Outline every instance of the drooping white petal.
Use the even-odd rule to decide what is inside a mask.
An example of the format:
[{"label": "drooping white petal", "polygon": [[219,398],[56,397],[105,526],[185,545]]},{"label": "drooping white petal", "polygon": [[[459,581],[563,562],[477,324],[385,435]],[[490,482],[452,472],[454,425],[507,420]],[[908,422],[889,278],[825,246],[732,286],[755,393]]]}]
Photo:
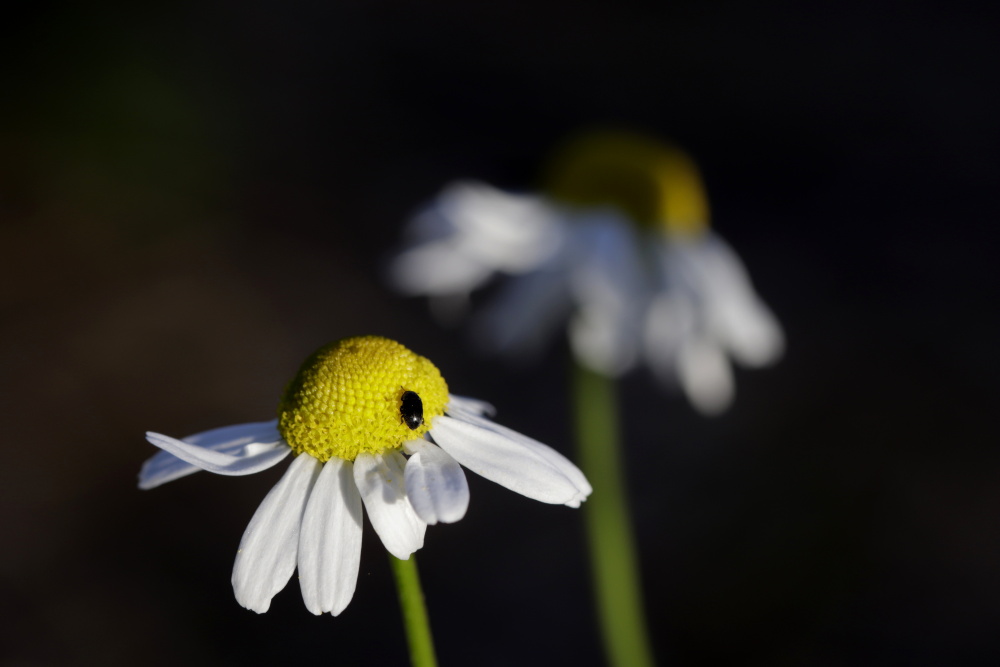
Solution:
[{"label": "drooping white petal", "polygon": [[581,470],[567,458],[552,448],[536,440],[481,416],[461,413],[453,416],[457,420],[494,433],[503,438],[509,439],[531,450],[546,461],[564,475],[576,486],[577,496],[564,504],[573,507],[578,507],[580,503],[588,497],[592,491],[592,487]]},{"label": "drooping white petal", "polygon": [[573,315],[568,324],[567,332],[574,355],[584,366],[598,373],[611,377],[618,377],[634,365],[637,354],[636,328],[633,320],[623,315],[618,308],[602,308],[593,304],[582,305]]},{"label": "drooping white petal", "polygon": [[[200,469],[219,474],[234,476],[253,474],[274,466],[288,455],[292,450],[279,436],[276,440],[261,442],[245,442],[231,449],[234,453],[227,453],[230,449],[220,445],[218,449],[208,448],[152,432],[146,432],[147,441],[186,463]],[[165,458],[154,461],[154,456],[146,464],[140,474],[140,488],[148,488],[185,474],[189,474],[188,470]]]},{"label": "drooping white petal", "polygon": [[307,454],[298,455],[280,480],[271,490],[258,508],[243,535],[234,565],[232,582],[236,599],[241,605],[258,613],[266,612],[274,595],[285,587],[295,568],[301,522],[307,499],[321,466],[319,461]]},{"label": "drooping white petal", "polygon": [[676,385],[677,361],[684,343],[692,337],[695,329],[697,316],[691,299],[687,295],[666,291],[653,298],[646,317],[644,333],[644,354],[659,379],[670,387]]},{"label": "drooping white petal", "polygon": [[618,376],[633,366],[638,356],[641,316],[647,299],[638,244],[632,225],[616,212],[602,211],[579,220],[578,261],[573,264],[570,274],[573,297],[578,307],[569,323],[568,334],[575,356],[588,368],[605,375]]},{"label": "drooping white petal", "polygon": [[458,462],[437,446],[425,440],[415,440],[404,443],[404,449],[410,456],[406,463],[404,474],[407,498],[420,519],[429,524],[456,522],[464,517],[469,503],[469,490],[466,478]]},{"label": "drooping white petal", "polygon": [[406,461],[402,454],[394,450],[378,454],[363,453],[358,455],[354,463],[354,479],[372,524],[387,550],[398,559],[405,560],[414,552],[423,546],[426,523],[419,518],[406,498],[404,468]]},{"label": "drooping white petal", "polygon": [[705,414],[718,414],[728,408],[732,401],[734,393],[734,382],[732,369],[722,350],[715,344],[701,338],[693,338],[685,343],[678,359],[678,378],[682,387],[696,409]]},{"label": "drooping white petal", "polygon": [[449,394],[449,401],[445,412],[457,411],[479,416],[481,415],[492,416],[496,414],[496,408],[491,404],[487,402],[472,398],[459,396],[453,394]]},{"label": "drooping white petal", "polygon": [[713,317],[712,328],[719,339],[731,352],[738,362],[751,367],[761,367],[777,361],[782,355],[784,348],[784,335],[781,327],[774,315],[766,305],[756,297],[743,300],[717,304],[712,313]]},{"label": "drooping white petal", "polygon": [[431,435],[443,449],[465,467],[488,479],[525,496],[543,502],[577,507],[591,492],[591,487],[579,469],[564,457],[547,446],[482,418],[461,415],[457,417],[441,416],[434,419]]},{"label": "drooping white petal", "polygon": [[708,233],[700,240],[680,247],[676,257],[678,274],[701,302],[707,332],[731,351],[738,361],[749,366],[762,366],[777,360],[783,351],[784,335],[775,317],[754,291],[748,272],[735,252],[718,234]]},{"label": "drooping white petal", "polygon": [[[182,442],[230,455],[237,456],[245,455],[245,449],[248,445],[281,442],[281,437],[276,427],[277,420],[243,424],[214,429],[184,437]],[[139,475],[139,488],[144,490],[153,488],[203,469],[191,464],[166,451],[161,451],[144,462]]]},{"label": "drooping white petal", "polygon": [[351,600],[355,591],[359,569],[362,538],[362,502],[353,478],[353,463],[336,458],[332,458],[324,464],[310,495],[303,517],[298,550],[298,569],[302,595],[307,609],[316,615],[329,612],[336,616],[344,610]]}]

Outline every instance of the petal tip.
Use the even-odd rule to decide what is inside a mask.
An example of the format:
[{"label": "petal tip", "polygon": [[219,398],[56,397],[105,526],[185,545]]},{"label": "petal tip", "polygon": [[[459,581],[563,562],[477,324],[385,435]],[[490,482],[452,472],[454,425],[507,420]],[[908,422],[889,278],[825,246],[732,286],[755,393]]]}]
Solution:
[{"label": "petal tip", "polygon": [[448,524],[455,523],[463,519],[466,513],[465,508],[460,512],[458,512],[444,516],[439,517],[440,522]]},{"label": "petal tip", "polygon": [[243,607],[258,614],[264,614],[270,609],[270,599],[266,600],[261,603],[254,604],[248,601],[243,601],[237,598],[237,602]]}]

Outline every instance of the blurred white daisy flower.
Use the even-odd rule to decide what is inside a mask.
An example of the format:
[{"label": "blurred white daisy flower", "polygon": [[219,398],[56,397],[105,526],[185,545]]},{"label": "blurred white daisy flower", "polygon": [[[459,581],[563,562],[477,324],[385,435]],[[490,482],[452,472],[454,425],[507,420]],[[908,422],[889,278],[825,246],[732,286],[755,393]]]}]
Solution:
[{"label": "blurred white daisy flower", "polygon": [[147,490],[202,469],[224,475],[247,475],[270,468],[294,452],[293,463],[261,503],[242,537],[231,578],[238,603],[259,613],[266,612],[274,595],[284,588],[297,566],[303,599],[310,612],[340,614],[354,596],[360,562],[363,505],[377,534],[390,554],[404,560],[423,545],[426,525],[461,520],[469,503],[469,487],[460,465],[516,492],[539,501],[578,507],[592,489],[578,468],[552,448],[490,421],[493,407],[481,401],[451,395],[435,365],[392,340],[371,336],[345,339],[323,347],[307,359],[283,395],[277,420],[229,426],[178,439],[147,432],[148,441],[163,450],[145,462],[139,476],[139,487]]},{"label": "blurred white daisy flower", "polygon": [[564,325],[576,357],[587,368],[614,377],[645,361],[665,384],[679,386],[698,410],[711,415],[727,408],[734,394],[730,356],[747,367],[763,366],[780,358],[785,343],[780,325],[752,288],[747,272],[733,250],[708,227],[708,206],[696,167],[685,153],[643,137],[615,131],[583,136],[560,151],[547,169],[545,196],[508,193],[478,182],[452,183],[407,225],[407,246],[389,263],[389,281],[399,293],[429,296],[436,313],[448,315],[462,308],[470,293],[498,276],[505,276],[496,296],[472,317],[473,340],[487,350],[515,357],[536,355]]}]

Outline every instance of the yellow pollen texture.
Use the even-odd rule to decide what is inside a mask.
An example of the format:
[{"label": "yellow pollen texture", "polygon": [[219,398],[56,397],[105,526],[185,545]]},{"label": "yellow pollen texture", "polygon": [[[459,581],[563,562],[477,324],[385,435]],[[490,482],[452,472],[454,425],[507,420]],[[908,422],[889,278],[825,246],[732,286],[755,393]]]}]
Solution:
[{"label": "yellow pollen texture", "polygon": [[[279,432],[297,454],[306,453],[324,462],[334,457],[352,461],[362,452],[376,453],[401,446],[404,441],[421,438],[430,428],[433,419],[443,414],[448,400],[447,386],[438,369],[427,359],[414,353],[397,342],[376,335],[343,339],[322,347],[307,359],[287,388],[279,406]],[[411,431],[400,414],[403,393],[413,391],[421,398],[424,423]]]},{"label": "yellow pollen texture", "polygon": [[708,203],[696,165],[684,152],[643,136],[624,132],[604,131],[581,136],[556,153],[547,170],[545,191],[553,198],[573,206],[612,206],[621,210],[637,223],[649,226],[659,226],[669,234],[685,236],[695,235],[705,230],[709,220]]}]

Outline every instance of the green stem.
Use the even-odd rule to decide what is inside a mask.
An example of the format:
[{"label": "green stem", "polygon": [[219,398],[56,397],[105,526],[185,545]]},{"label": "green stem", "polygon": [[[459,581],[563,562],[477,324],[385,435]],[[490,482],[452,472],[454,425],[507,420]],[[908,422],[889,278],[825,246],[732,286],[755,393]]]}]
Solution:
[{"label": "green stem", "polygon": [[609,664],[619,667],[652,667],[653,661],[643,610],[639,569],[626,499],[614,386],[612,381],[577,365],[573,378],[575,417],[579,464],[595,490],[583,507],[590,549],[593,582],[605,651]]},{"label": "green stem", "polygon": [[411,660],[412,667],[436,667],[437,663],[435,655],[433,641],[414,554],[407,560],[401,560],[389,555],[395,577]]}]

